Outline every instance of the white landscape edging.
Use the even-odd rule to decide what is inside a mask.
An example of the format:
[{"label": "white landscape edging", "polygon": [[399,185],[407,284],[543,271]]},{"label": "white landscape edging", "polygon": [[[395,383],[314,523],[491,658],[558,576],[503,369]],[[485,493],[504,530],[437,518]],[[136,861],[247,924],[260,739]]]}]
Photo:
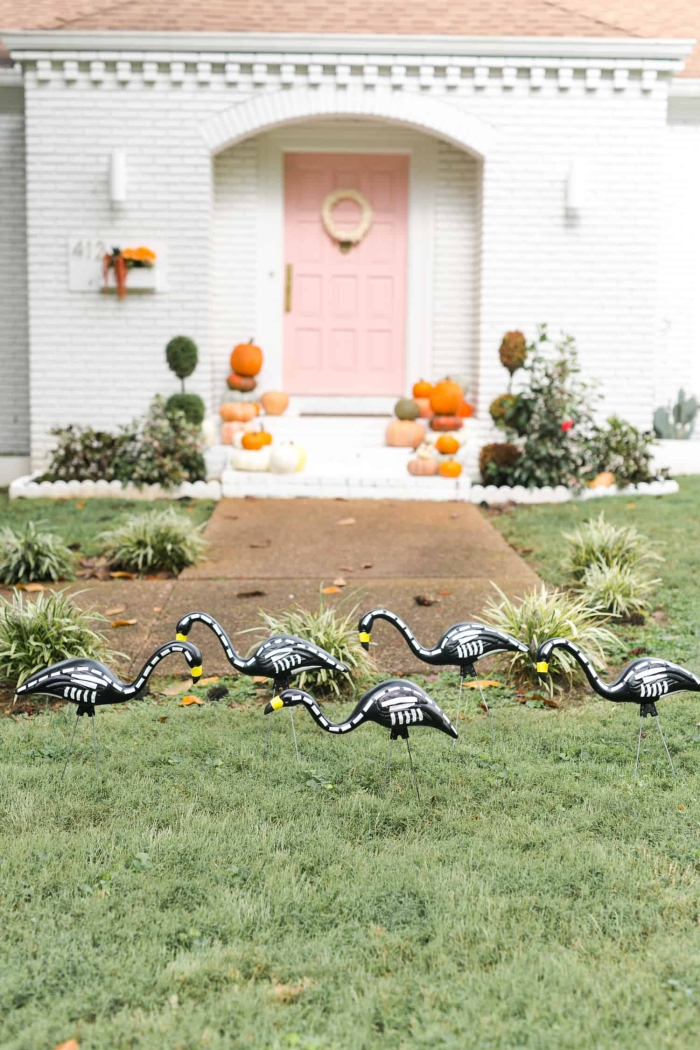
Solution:
[{"label": "white landscape edging", "polygon": [[47,498],[56,499],[119,498],[137,500],[180,499],[184,498],[205,499],[217,501],[221,499],[221,483],[217,480],[190,482],[184,482],[174,489],[168,489],[158,484],[146,485],[139,487],[131,483],[124,484],[120,481],[48,481],[36,482],[37,475],[26,475],[16,479],[11,483],[9,493],[10,499],[27,498]]},{"label": "white landscape edging", "polygon": [[470,501],[474,503],[502,504],[509,502],[521,504],[562,503],[574,500],[587,500],[620,495],[629,496],[654,495],[658,496],[674,494],[679,491],[678,481],[670,480],[659,480],[621,487],[614,484],[608,487],[584,488],[578,493],[563,486],[528,489],[522,486],[485,486],[478,484],[472,484],[469,496]]}]

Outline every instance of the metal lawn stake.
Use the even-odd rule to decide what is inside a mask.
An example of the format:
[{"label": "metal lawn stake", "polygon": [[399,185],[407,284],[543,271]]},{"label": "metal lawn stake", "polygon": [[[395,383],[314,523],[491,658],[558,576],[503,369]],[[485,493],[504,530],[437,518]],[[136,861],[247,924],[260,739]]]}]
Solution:
[{"label": "metal lawn stake", "polygon": [[389,750],[382,795],[386,789],[391,759],[391,749],[394,740],[400,737],[406,741],[414,786],[419,800],[420,794],[409,742],[409,728],[425,727],[437,729],[456,739],[458,735],[455,728],[437,703],[419,686],[401,679],[391,679],[374,686],[363,695],[352,712],[345,721],[338,723],[331,722],[323,714],[313,696],[301,690],[287,689],[265,706],[266,715],[284,707],[305,706],[317,724],[325,731],[332,734],[345,734],[368,722],[374,722],[390,730]]},{"label": "metal lawn stake", "polygon": [[[208,614],[201,612],[192,612],[182,617],[177,625],[177,639],[185,642],[194,623],[201,622],[217,636],[232,667],[243,674],[273,679],[273,698],[289,686],[293,677],[304,672],[315,671],[324,669],[333,672],[349,673],[349,668],[326,651],[312,642],[290,635],[274,636],[260,643],[250,656],[242,657],[235,649],[228,635],[218,621]],[[290,709],[290,713],[296,758],[300,759],[293,716]],[[269,722],[268,725],[265,750],[269,736]]]},{"label": "metal lawn stake", "polygon": [[170,642],[159,647],[150,657],[133,683],[124,683],[106,667],[98,661],[82,658],[73,658],[59,662],[31,676],[15,690],[17,696],[34,694],[52,696],[67,700],[77,705],[76,719],[71,736],[68,752],[61,775],[63,779],[72,750],[78,719],[86,714],[92,721],[93,740],[97,775],[99,780],[99,759],[95,723],[95,707],[116,704],[136,698],[144,689],[152,672],[161,660],[174,653],[182,653],[189,665],[194,685],[202,674],[202,657],[198,648],[186,642]]},{"label": "metal lawn stake", "polygon": [[675,770],[661,725],[655,701],[673,693],[683,691],[700,692],[700,678],[678,665],[659,658],[644,657],[633,661],[622,670],[616,681],[609,685],[602,681],[586,654],[576,645],[567,639],[558,637],[548,640],[541,644],[536,655],[536,670],[541,677],[549,674],[549,659],[552,651],[559,648],[569,652],[581,666],[591,686],[598,695],[611,702],[638,704],[640,709],[640,724],[634,773],[637,774],[644,719],[648,716],[655,718],[672,772],[675,776]]},{"label": "metal lawn stake", "polygon": [[455,666],[459,668],[460,681],[457,710],[457,721],[460,716],[463,684],[466,677],[473,677],[477,682],[483,706],[489,717],[492,739],[495,739],[493,721],[475,667],[476,661],[489,655],[504,652],[529,652],[527,646],[508,634],[479,623],[465,622],[455,624],[446,631],[434,647],[428,648],[421,645],[405,622],[393,612],[383,609],[375,609],[365,614],[358,623],[359,639],[364,649],[369,649],[372,626],[375,620],[382,619],[392,624],[404,637],[415,656],[425,663],[437,666]]}]

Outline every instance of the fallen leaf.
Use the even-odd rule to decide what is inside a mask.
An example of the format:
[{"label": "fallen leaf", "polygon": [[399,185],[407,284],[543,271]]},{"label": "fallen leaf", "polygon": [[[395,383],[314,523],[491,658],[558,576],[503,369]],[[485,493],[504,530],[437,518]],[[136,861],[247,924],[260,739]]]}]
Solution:
[{"label": "fallen leaf", "polygon": [[321,589],[321,593],[325,595],[341,593],[341,588],[337,586],[333,585],[334,586],[329,586]]},{"label": "fallen leaf", "polygon": [[532,553],[534,549],[533,547],[516,547],[516,552],[522,555]]},{"label": "fallen leaf", "polygon": [[205,701],[193,695],[185,695],[181,701],[180,706],[203,705],[205,704]]},{"label": "fallen leaf", "polygon": [[57,1045],[53,1050],[80,1050],[80,1046],[76,1039],[72,1038]]},{"label": "fallen leaf", "polygon": [[265,592],[259,589],[252,589],[254,590],[237,592],[236,597],[241,599],[257,597],[265,596]]},{"label": "fallen leaf", "polygon": [[80,510],[84,509],[85,505],[85,501],[80,501],[76,502],[75,507],[76,509]]},{"label": "fallen leaf", "polygon": [[200,679],[198,684],[201,688],[201,686],[210,685],[215,683],[219,681],[219,676],[211,676],[209,677]]},{"label": "fallen leaf", "polygon": [[452,592],[449,590],[442,590],[438,592],[441,596],[446,596],[451,595]]},{"label": "fallen leaf", "polygon": [[340,588],[347,586],[347,581],[342,577],[337,577],[333,582],[333,586]]},{"label": "fallen leaf", "polygon": [[339,526],[351,526],[357,523],[355,518],[349,517],[350,518],[345,518],[338,521],[337,524]]},{"label": "fallen leaf", "polygon": [[122,605],[120,606],[116,606],[105,610],[105,616],[114,616],[125,611],[126,607]]},{"label": "fallen leaf", "polygon": [[266,683],[268,679],[264,676],[253,676],[253,682],[256,683]]},{"label": "fallen leaf", "polygon": [[686,806],[683,804],[679,804],[678,806],[678,810],[682,811],[686,809]]},{"label": "fallen leaf", "polygon": [[310,978],[303,977],[299,984],[294,985],[290,984],[280,984],[274,985],[271,989],[272,998],[277,1002],[286,1003],[294,1000],[314,983]]},{"label": "fallen leaf", "polygon": [[373,567],[373,563],[371,562],[366,562],[362,564],[362,568],[364,569],[368,569]]},{"label": "fallen leaf", "polygon": [[499,681],[493,680],[475,680],[464,684],[467,688],[478,689],[479,687],[484,688],[502,685]]},{"label": "fallen leaf", "polygon": [[250,548],[257,549],[267,548],[271,546],[271,540],[269,539],[260,541],[254,542],[250,544]]},{"label": "fallen leaf", "polygon": [[41,592],[44,590],[44,586],[39,583],[29,583],[25,584],[21,584],[17,585],[17,589],[32,593],[35,592]]},{"label": "fallen leaf", "polygon": [[354,572],[353,567],[347,566],[340,566],[340,570],[346,572]]},{"label": "fallen leaf", "polygon": [[156,606],[151,608],[154,613],[159,613],[162,611],[162,607],[158,606]]},{"label": "fallen leaf", "polygon": [[626,509],[635,509],[636,505],[634,502],[633,502],[626,504]]},{"label": "fallen leaf", "polygon": [[168,716],[161,716],[163,717],[159,717],[158,720],[159,723],[163,723],[167,722],[168,718]]},{"label": "fallen leaf", "polygon": [[114,628],[132,626],[137,624],[137,619],[120,619],[118,620],[113,620],[111,626]]},{"label": "fallen leaf", "polygon": [[414,597],[415,603],[420,606],[430,606],[440,603],[440,599],[432,596],[418,595]]},{"label": "fallen leaf", "polygon": [[123,571],[110,571],[109,576],[116,579],[135,579],[137,576],[137,574]]},{"label": "fallen leaf", "polygon": [[173,684],[160,691],[167,696],[174,696],[186,691],[190,687],[189,682],[185,681]]},{"label": "fallen leaf", "polygon": [[542,695],[541,699],[545,706],[546,707],[555,709],[559,709],[561,705],[559,701],[552,697],[546,695]]}]

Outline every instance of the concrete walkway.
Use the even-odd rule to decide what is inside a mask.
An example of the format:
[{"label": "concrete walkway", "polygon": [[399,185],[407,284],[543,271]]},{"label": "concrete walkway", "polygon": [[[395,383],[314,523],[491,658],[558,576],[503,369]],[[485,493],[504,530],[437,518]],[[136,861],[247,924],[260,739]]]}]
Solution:
[{"label": "concrete walkway", "polygon": [[[107,630],[112,645],[132,657],[132,665],[140,664],[157,645],[173,638],[176,621],[187,611],[204,610],[217,617],[235,640],[239,632],[259,625],[258,610],[279,611],[297,602],[308,609],[318,607],[319,589],[342,577],[348,586],[323,600],[348,610],[357,603],[363,612],[375,606],[389,607],[405,619],[424,644],[432,644],[451,623],[478,617],[487,599],[495,594],[491,580],[512,598],[532,589],[539,581],[533,570],[513,551],[475,505],[455,503],[323,500],[225,499],[218,503],[205,532],[211,544],[207,562],[185,571],[178,580],[84,582],[80,602],[110,614],[110,618],[137,618],[136,626]],[[401,638],[388,624],[379,623],[373,633],[378,658],[389,672],[414,672],[420,668]],[[197,626],[190,638],[201,647],[205,658],[205,675],[225,672],[229,666],[211,633]],[[265,635],[245,634],[236,640],[243,652]],[[440,598],[439,604],[423,607],[414,602],[418,594]],[[162,670],[180,670],[172,660]],[[123,605],[118,615],[110,611]]]}]

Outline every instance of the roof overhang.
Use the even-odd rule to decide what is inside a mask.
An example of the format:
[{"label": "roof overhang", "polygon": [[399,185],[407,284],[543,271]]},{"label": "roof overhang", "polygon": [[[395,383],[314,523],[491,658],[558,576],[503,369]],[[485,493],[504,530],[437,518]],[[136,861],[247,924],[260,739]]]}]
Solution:
[{"label": "roof overhang", "polygon": [[535,59],[559,59],[591,61],[617,60],[668,64],[679,70],[695,44],[692,39],[655,39],[616,37],[500,37],[419,35],[174,32],[131,31],[25,30],[0,28],[0,36],[15,58],[20,59],[27,52],[85,51],[90,52],[118,51],[179,52],[264,52],[290,54],[325,54],[467,56],[476,58]]}]

